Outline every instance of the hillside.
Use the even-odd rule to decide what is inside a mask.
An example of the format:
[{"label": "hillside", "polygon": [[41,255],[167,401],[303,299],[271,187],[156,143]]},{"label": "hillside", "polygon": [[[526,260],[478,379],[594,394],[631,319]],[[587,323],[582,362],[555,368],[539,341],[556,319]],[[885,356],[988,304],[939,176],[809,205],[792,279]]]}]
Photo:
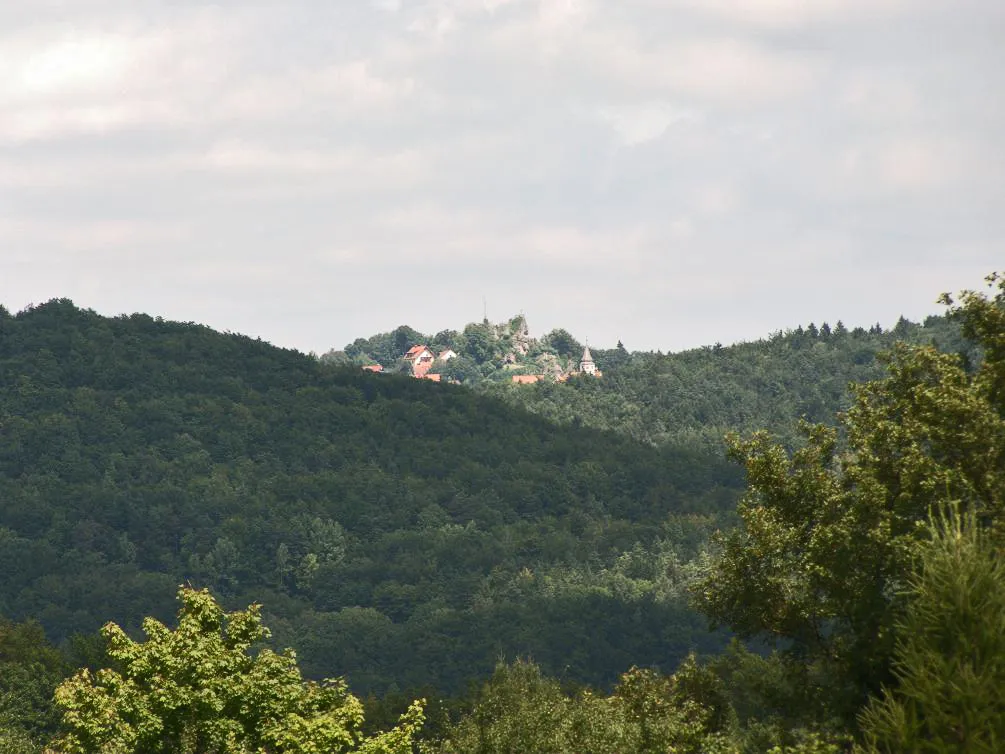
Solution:
[{"label": "hillside", "polygon": [[[717,440],[678,433],[641,442],[573,420],[559,425],[477,390],[343,367],[242,337],[138,315],[108,319],[57,300],[14,316],[0,312],[0,749],[98,751],[93,735],[132,748],[132,719],[164,721],[177,741],[189,741],[194,721],[210,733],[232,718],[234,735],[271,735],[276,716],[258,708],[262,686],[275,687],[251,666],[285,668],[282,727],[302,741],[320,731],[287,706],[296,698],[314,722],[341,727],[342,712],[311,707],[318,692],[362,726],[358,703],[339,686],[302,684],[296,661],[314,678],[347,672],[353,688],[370,693],[362,735],[390,728],[413,694],[432,697],[427,724],[418,730],[421,701],[392,735],[395,751],[408,751],[416,735],[426,751],[748,751],[837,752],[863,741],[868,751],[907,751],[934,739],[958,749],[961,715],[973,720],[965,739],[990,752],[1001,731],[1001,518],[1005,450],[1003,346],[1005,282],[991,275],[1000,295],[964,292],[947,320],[897,324],[894,335],[964,354],[895,344],[883,377],[862,386],[836,428],[813,427],[794,450],[762,433],[728,440],[729,454],[747,469],[743,499],[737,470],[706,448]],[[745,379],[755,414],[764,380],[784,374],[832,362],[833,370],[875,367],[867,357],[850,367],[842,358],[864,334],[820,330],[730,349],[711,348],[650,362],[649,371],[668,384],[706,384],[688,410]],[[132,644],[110,623],[108,654],[88,631],[109,616],[135,634],[141,613],[167,618],[170,591],[181,580],[208,587],[229,606],[263,601],[278,644],[296,646],[299,658],[247,651],[258,608],[224,619],[210,593],[182,587],[178,631],[146,624],[146,645]],[[603,378],[581,376],[530,387],[589,402],[633,369],[629,355]],[[688,596],[710,621],[777,648],[757,653],[708,632],[686,603]],[[52,691],[72,668],[113,664],[143,682],[84,672]],[[886,333],[876,330],[858,352],[868,355]],[[796,380],[781,396],[814,395]],[[253,703],[207,704],[220,693]],[[167,728],[143,729],[155,749]],[[731,528],[709,548],[709,532],[722,524]],[[61,645],[48,644],[37,618]]]},{"label": "hillside", "polygon": [[604,373],[602,380],[579,376],[562,385],[546,381],[531,385],[482,383],[478,389],[557,422],[615,430],[643,442],[691,447],[721,448],[724,435],[731,431],[746,433],[764,429],[791,444],[796,442],[799,420],[827,423],[851,404],[849,385],[879,378],[886,369],[882,357],[898,341],[916,344],[931,344],[950,353],[962,352],[975,361],[978,355],[961,337],[958,325],[944,317],[929,317],[922,325],[902,320],[889,330],[814,326],[777,334],[763,340],[726,347],[713,346],[671,354],[592,349],[593,356]]},{"label": "hillside", "polygon": [[[757,341],[725,347],[717,345],[675,353],[629,352],[620,343],[614,349],[589,349],[602,378],[576,374],[584,346],[563,328],[536,338],[532,337],[522,315],[500,324],[471,323],[462,330],[426,335],[406,326],[350,344],[321,358],[327,362],[358,366],[377,363],[407,374],[413,370],[400,357],[415,344],[428,345],[435,355],[450,347],[460,355],[448,361],[436,360],[430,370],[561,424],[609,429],[650,444],[720,449],[726,432],[766,429],[790,443],[795,441],[798,421],[829,422],[850,404],[848,385],[879,378],[885,369],[879,355],[891,349],[895,342],[930,343],[945,351],[977,357],[961,336],[957,324],[942,316],[928,317],[922,325],[901,319],[890,330],[879,327],[847,329],[844,325],[811,324]],[[534,384],[514,384],[514,375],[543,375]]]},{"label": "hillside", "polygon": [[556,425],[498,400],[455,386],[334,368],[302,354],[192,324],[164,322],[144,315],[108,319],[55,300],[14,316],[0,311],[0,615],[19,620],[35,616],[56,641],[114,620],[134,629],[143,615],[169,616],[178,583],[210,586],[228,604],[263,603],[279,643],[297,646],[305,669],[315,677],[345,672],[360,692],[429,684],[450,691],[489,671],[498,656],[532,655],[550,670],[576,681],[606,684],[632,662],[671,667],[692,647],[711,649],[720,644],[680,596],[709,532],[736,501],[743,475],[719,454],[641,445],[614,433]]}]

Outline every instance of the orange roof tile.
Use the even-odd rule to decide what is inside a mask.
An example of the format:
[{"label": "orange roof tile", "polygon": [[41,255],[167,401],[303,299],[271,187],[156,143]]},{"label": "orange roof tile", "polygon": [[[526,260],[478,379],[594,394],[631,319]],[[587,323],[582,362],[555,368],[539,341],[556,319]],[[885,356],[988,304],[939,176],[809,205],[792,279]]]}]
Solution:
[{"label": "orange roof tile", "polygon": [[413,376],[420,377],[424,376],[431,368],[433,364],[432,360],[415,360],[412,367]]},{"label": "orange roof tile", "polygon": [[409,349],[406,353],[404,357],[406,359],[418,357],[422,352],[428,350],[426,346],[422,345],[416,345]]}]

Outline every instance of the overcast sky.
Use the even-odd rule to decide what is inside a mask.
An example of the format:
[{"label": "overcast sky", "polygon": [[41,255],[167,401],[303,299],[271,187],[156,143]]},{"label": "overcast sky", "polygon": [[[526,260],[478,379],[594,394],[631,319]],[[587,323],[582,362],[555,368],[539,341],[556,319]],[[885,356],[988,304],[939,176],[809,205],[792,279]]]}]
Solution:
[{"label": "overcast sky", "polygon": [[3,0],[0,4],[0,302],[13,311],[59,296],[109,315],[138,311],[244,333],[316,353],[406,323],[428,333],[482,319],[484,301],[493,322],[524,311],[533,336],[559,326],[596,345],[668,350],[751,339],[811,321],[865,325],[938,312],[937,293],[980,285],[986,272],[1005,268],[1005,3],[1000,0],[372,0]]}]

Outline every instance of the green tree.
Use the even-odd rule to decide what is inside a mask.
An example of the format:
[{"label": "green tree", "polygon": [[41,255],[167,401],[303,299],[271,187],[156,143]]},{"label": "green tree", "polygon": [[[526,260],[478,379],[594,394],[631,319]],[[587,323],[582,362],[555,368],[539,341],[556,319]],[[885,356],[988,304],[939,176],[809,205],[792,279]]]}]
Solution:
[{"label": "green tree", "polygon": [[922,548],[919,568],[908,584],[909,607],[899,624],[894,666],[897,684],[872,701],[861,718],[869,752],[892,754],[897,752],[991,754],[1005,750],[1005,561],[1000,548],[973,515],[958,516],[952,513],[932,522],[933,540]]},{"label": "green tree", "polygon": [[466,355],[473,359],[476,363],[481,364],[492,360],[495,355],[495,339],[494,328],[486,322],[481,324],[471,323],[464,328],[463,335],[463,350]]},{"label": "green tree", "polygon": [[527,754],[559,752],[566,751],[566,728],[569,718],[570,701],[563,693],[557,681],[544,677],[536,664],[526,661],[518,661],[511,665],[498,664],[491,679],[483,685],[473,711],[450,731],[440,750],[444,754],[502,754],[522,752]]},{"label": "green tree", "polygon": [[903,585],[913,570],[920,544],[929,536],[926,524],[929,510],[948,500],[956,500],[985,526],[1001,522],[1005,491],[1005,280],[992,275],[987,282],[998,291],[991,296],[965,291],[958,306],[945,297],[966,333],[985,350],[980,368],[968,373],[957,356],[938,353],[934,348],[898,345],[889,358],[887,378],[856,387],[854,405],[840,421],[845,436],[822,426],[806,426],[806,445],[791,453],[760,432],[744,442],[732,437],[731,454],[746,465],[749,489],[738,510],[742,524],[722,540],[722,552],[695,593],[698,604],[714,623],[730,625],[741,635],[786,639],[791,653],[808,663],[821,664],[832,676],[836,711],[849,722],[868,695],[890,682],[896,620],[904,611]]},{"label": "green tree", "polygon": [[471,712],[448,731],[438,750],[442,754],[610,754],[628,753],[647,754],[734,751],[719,745],[724,744],[717,705],[724,702],[718,680],[708,671],[698,667],[693,657],[689,657],[674,676],[664,676],[654,671],[634,668],[623,674],[612,695],[605,697],[588,690],[572,695],[565,693],[557,680],[543,676],[538,666],[528,660],[498,666],[492,677],[481,689]]},{"label": "green tree", "polygon": [[208,592],[182,587],[179,592],[178,628],[173,631],[152,618],[144,620],[145,642],[132,641],[116,624],[108,623],[102,631],[109,644],[109,655],[121,664],[122,673],[106,668],[94,674],[84,669],[58,687],[56,694],[66,732],[55,746],[68,754],[90,754],[94,752],[215,752],[231,754],[260,751],[313,753],[354,751],[405,754],[411,751],[411,739],[423,720],[422,702],[414,703],[393,730],[367,739],[362,733],[363,707],[342,681],[304,682],[291,649],[279,654],[267,649],[252,654],[252,647],[270,636],[261,622],[259,605],[252,605],[245,611],[225,614]]},{"label": "green tree", "polygon": [[42,744],[31,737],[28,733],[10,720],[4,713],[0,711],[0,754],[40,754],[43,750]]},{"label": "green tree", "polygon": [[443,379],[452,380],[456,380],[460,382],[467,382],[479,378],[481,375],[478,364],[471,358],[464,356],[458,356],[447,361],[437,363],[435,369],[442,375]]},{"label": "green tree", "polygon": [[404,354],[413,346],[422,344],[426,337],[421,333],[405,325],[401,325],[393,331],[393,343],[395,351],[395,355],[400,356]]},{"label": "green tree", "polygon": [[542,338],[542,342],[555,351],[560,357],[568,359],[579,359],[583,351],[583,345],[573,337],[569,332],[564,329],[558,328],[550,332]]},{"label": "green tree", "polygon": [[42,741],[54,731],[58,722],[58,717],[52,703],[53,690],[66,675],[69,669],[62,654],[47,641],[40,625],[34,621],[17,624],[0,618],[0,754],[12,754],[16,752],[40,750]]},{"label": "green tree", "polygon": [[[627,722],[634,728],[634,742],[631,750],[643,754],[657,754],[668,751],[685,753],[698,752],[709,730],[711,712],[694,697],[701,695],[681,693],[680,680],[677,676],[666,677],[650,670],[633,668],[622,676],[613,694]],[[681,666],[681,676],[696,680],[696,667],[693,655]]]}]

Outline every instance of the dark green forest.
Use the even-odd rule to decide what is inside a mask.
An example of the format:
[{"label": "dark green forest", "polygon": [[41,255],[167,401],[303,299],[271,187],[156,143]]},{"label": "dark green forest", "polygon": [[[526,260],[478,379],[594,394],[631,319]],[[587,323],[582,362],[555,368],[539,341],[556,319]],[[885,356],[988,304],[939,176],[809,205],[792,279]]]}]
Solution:
[{"label": "dark green forest", "polygon": [[431,685],[450,694],[489,672],[499,656],[533,655],[549,670],[575,681],[606,684],[633,661],[671,668],[695,645],[709,650],[721,644],[681,596],[689,568],[721,516],[732,510],[742,485],[742,472],[719,455],[685,449],[643,447],[611,432],[564,428],[463,388],[333,368],[302,354],[191,324],[163,322],[144,315],[108,319],[55,300],[19,314],[0,316],[0,614],[14,620],[36,619],[54,642],[93,632],[109,619],[135,630],[143,616],[170,617],[178,583],[208,586],[229,605],[263,602],[278,640],[297,647],[305,670],[314,677],[345,673],[362,692]]},{"label": "dark green forest", "polygon": [[573,376],[565,383],[546,378],[534,385],[514,385],[511,376],[540,372],[555,364],[574,371],[585,346],[564,329],[554,330],[537,339],[530,336],[523,316],[498,325],[471,323],[462,330],[423,334],[406,325],[356,342],[321,357],[329,363],[362,365],[375,362],[400,366],[399,357],[412,345],[429,343],[434,352],[447,347],[456,348],[461,357],[446,363],[437,362],[433,369],[483,394],[491,395],[561,424],[583,425],[615,431],[645,443],[721,449],[726,432],[766,430],[791,443],[798,442],[798,421],[827,422],[851,404],[848,385],[878,378],[884,373],[878,355],[892,348],[894,343],[929,344],[972,361],[978,354],[961,336],[958,325],[945,316],[930,316],[918,324],[901,318],[890,327],[848,328],[842,323],[800,326],[756,341],[725,347],[720,344],[674,353],[628,351],[620,342],[616,348],[590,350],[604,377]]},{"label": "dark green forest", "polygon": [[976,357],[972,347],[961,337],[958,325],[943,316],[930,316],[921,324],[902,319],[886,330],[877,325],[870,329],[807,325],[754,342],[725,347],[717,345],[675,353],[629,352],[621,348],[591,350],[604,378],[577,377],[564,384],[544,381],[527,387],[504,382],[482,382],[477,388],[562,424],[578,423],[617,431],[643,442],[719,449],[727,432],[766,430],[792,444],[798,441],[798,421],[833,422],[835,413],[850,406],[849,384],[881,378],[884,367],[877,357],[898,342],[930,344],[946,352]]},{"label": "dark green forest", "polygon": [[[872,331],[810,326],[753,343],[666,355],[594,350],[604,375],[520,387],[495,378],[490,334],[481,340],[482,377],[457,385],[363,372],[347,359],[320,359],[195,325],[137,315],[106,318],[61,299],[0,318],[0,727],[0,750],[29,751],[59,732],[62,751],[144,750],[143,734],[165,751],[187,750],[190,734],[204,751],[299,750],[305,740],[387,752],[744,751],[912,751],[912,741],[943,741],[934,751],[997,751],[994,722],[1004,659],[986,622],[1005,615],[997,571],[1005,462],[1005,284],[997,295],[967,294],[944,316]],[[118,671],[149,688],[164,681],[127,636],[139,637],[144,616],[171,624],[180,597],[178,645],[160,624],[143,623],[155,662],[207,641],[190,663],[213,676],[211,656],[240,674],[264,673],[287,710],[261,730],[246,719],[225,734],[213,720],[249,704],[239,688],[214,713],[171,721],[159,712],[155,735],[123,722],[140,708],[136,697],[112,708]],[[298,652],[244,661],[241,647],[211,637],[227,620],[250,646],[272,630],[269,646]],[[959,670],[967,678],[956,720],[938,705],[945,677]],[[296,720],[329,709],[309,734],[285,739],[274,721],[296,708]],[[311,680],[343,675],[363,705],[338,687],[299,685],[297,666]],[[62,684],[54,708],[52,690],[77,667],[117,668]],[[985,603],[948,612],[939,606],[962,595]],[[538,348],[579,348],[551,333]],[[420,695],[427,707],[413,707],[393,730],[378,736]],[[94,728],[111,708],[126,716]],[[972,572],[966,589],[953,579]]]}]

